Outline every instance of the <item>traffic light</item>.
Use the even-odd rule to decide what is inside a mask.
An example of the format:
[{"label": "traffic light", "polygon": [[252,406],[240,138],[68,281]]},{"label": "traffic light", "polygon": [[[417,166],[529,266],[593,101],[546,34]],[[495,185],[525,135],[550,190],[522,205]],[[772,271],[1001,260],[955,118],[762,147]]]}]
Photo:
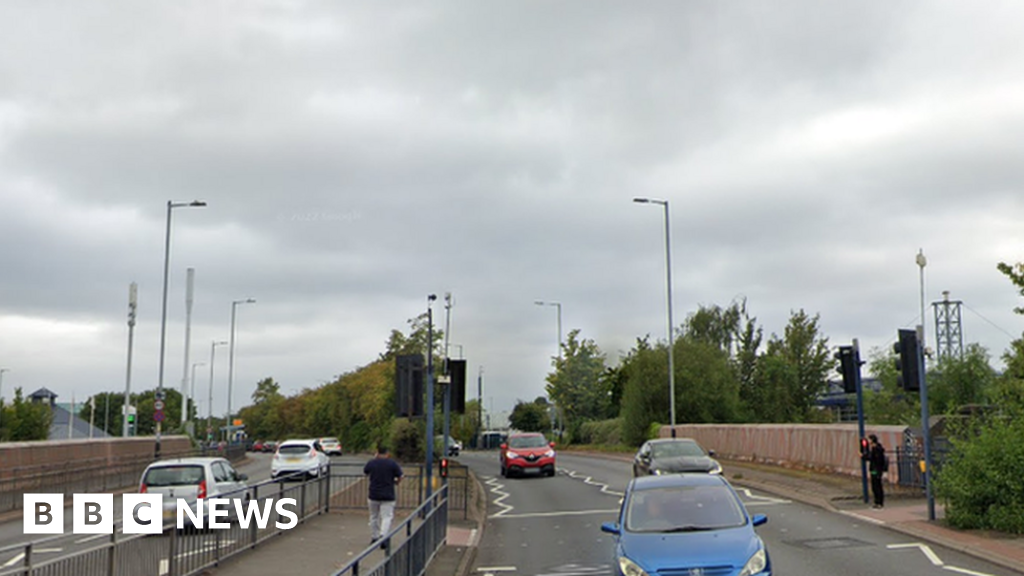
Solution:
[{"label": "traffic light", "polygon": [[127,415],[128,429],[128,436],[134,436],[136,432],[136,414],[131,412]]},{"label": "traffic light", "polygon": [[860,443],[861,455],[869,454],[870,448],[869,442],[867,438],[860,438]]},{"label": "traffic light", "polygon": [[844,393],[857,393],[857,377],[860,363],[858,354],[854,346],[840,346],[838,351],[835,355],[835,359],[840,362],[840,372],[842,376]]},{"label": "traffic light", "polygon": [[899,373],[898,380],[898,385],[906,391],[920,391],[920,381],[919,360],[920,348],[916,330],[899,329],[898,334],[898,341],[894,344],[893,349],[897,356],[895,361],[896,369]]},{"label": "traffic light", "polygon": [[453,414],[465,414],[466,382],[466,360],[449,360],[448,364],[450,377],[450,409]]},{"label": "traffic light", "polygon": [[411,417],[424,415],[423,404],[424,382],[425,374],[423,356],[415,353],[414,355],[401,355],[396,358],[396,368],[395,379],[396,383],[395,402],[395,413],[397,417]]},{"label": "traffic light", "polygon": [[440,461],[439,473],[441,478],[448,478],[449,462],[448,458],[442,458]]}]

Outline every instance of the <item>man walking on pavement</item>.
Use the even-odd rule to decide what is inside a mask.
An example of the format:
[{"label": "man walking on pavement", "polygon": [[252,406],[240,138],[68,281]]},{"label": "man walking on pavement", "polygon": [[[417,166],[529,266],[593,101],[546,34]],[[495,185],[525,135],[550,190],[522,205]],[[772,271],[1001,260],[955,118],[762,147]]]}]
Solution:
[{"label": "man walking on pavement", "polygon": [[396,497],[395,488],[403,478],[403,472],[399,464],[390,458],[388,448],[382,444],[378,444],[376,456],[364,465],[364,472],[369,478],[368,502],[370,515],[371,544],[375,543],[389,533],[394,513]]}]

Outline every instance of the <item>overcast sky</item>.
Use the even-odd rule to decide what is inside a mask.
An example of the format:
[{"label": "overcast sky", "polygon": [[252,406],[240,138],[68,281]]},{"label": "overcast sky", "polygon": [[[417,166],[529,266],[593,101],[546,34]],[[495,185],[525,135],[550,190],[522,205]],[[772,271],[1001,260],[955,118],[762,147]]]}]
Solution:
[{"label": "overcast sky", "polygon": [[[700,305],[727,305],[742,297],[767,334],[781,333],[794,309],[820,315],[821,329],[833,347],[858,338],[863,351],[891,346],[897,329],[920,323],[919,248],[924,250],[929,343],[935,346],[931,305],[946,290],[963,303],[963,336],[988,348],[995,364],[1024,323],[1011,309],[1023,302],[995,264],[1024,260],[1024,45],[1019,38],[1024,6],[1015,2],[734,3],[714,2],[488,2],[120,1],[88,2],[18,0],[0,3],[0,358],[4,396],[48,386],[64,401],[126,388],[128,284],[139,286],[132,390],[155,388],[159,375],[161,297],[167,202],[206,201],[208,207],[173,209],[164,386],[178,387],[195,362],[201,414],[206,414],[211,342],[229,339],[232,301],[254,297],[257,303],[237,306],[232,407],[247,405],[258,380],[272,376],[287,394],[318,386],[379,357],[390,332],[426,310],[428,293],[436,293],[435,320],[444,327],[444,292],[453,293],[450,340],[465,353],[473,386],[482,369],[486,409],[503,410],[541,395],[558,339],[556,308],[534,301],[561,302],[563,333],[578,328],[615,362],[643,335],[666,338],[665,230],[662,207],[632,203],[637,196],[669,200],[675,321],[680,324]],[[216,348],[213,409],[222,414],[227,402],[228,346]],[[186,270],[196,269],[189,367],[184,365]]]}]

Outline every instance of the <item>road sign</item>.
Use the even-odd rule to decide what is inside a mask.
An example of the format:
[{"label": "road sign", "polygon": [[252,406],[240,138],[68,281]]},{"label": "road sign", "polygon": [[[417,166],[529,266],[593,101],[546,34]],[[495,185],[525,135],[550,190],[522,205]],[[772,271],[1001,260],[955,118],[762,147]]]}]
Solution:
[{"label": "road sign", "polygon": [[154,413],[154,421],[158,422],[162,422],[164,419],[164,414],[162,410],[156,410]]},{"label": "road sign", "polygon": [[158,411],[162,411],[164,409],[165,405],[163,401],[161,400],[155,400],[154,405],[154,409]]}]

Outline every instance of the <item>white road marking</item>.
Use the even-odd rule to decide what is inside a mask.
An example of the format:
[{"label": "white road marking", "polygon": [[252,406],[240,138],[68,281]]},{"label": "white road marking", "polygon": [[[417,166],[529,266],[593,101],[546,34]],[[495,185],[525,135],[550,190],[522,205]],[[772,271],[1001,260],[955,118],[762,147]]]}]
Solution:
[{"label": "white road marking", "polygon": [[110,538],[110,534],[96,534],[91,536],[74,541],[77,544],[88,542],[94,540],[105,537]]},{"label": "white road marking", "polygon": [[943,566],[944,569],[964,574],[971,576],[992,576],[992,575],[985,573],[978,572],[966,569],[950,566]]},{"label": "white road marking", "polygon": [[760,502],[746,502],[745,505],[784,504],[791,503],[791,500],[782,499],[768,496],[764,496],[753,494],[748,488],[742,488],[739,490],[749,498]]},{"label": "white road marking", "polygon": [[601,492],[607,494],[621,497],[625,494],[619,491],[611,490],[608,484],[593,481],[591,476],[583,477],[577,474],[575,471],[567,471],[566,474],[570,477],[576,479],[582,479],[585,484],[601,487]]},{"label": "white road marking", "polygon": [[505,499],[511,495],[503,490],[504,485],[498,482],[496,478],[490,478],[485,483],[491,486],[491,492],[500,496],[492,502],[503,509],[489,517],[493,518],[500,517],[515,509],[513,506],[503,503],[504,498]]},{"label": "white road marking", "polygon": [[513,572],[517,571],[517,568],[512,566],[500,566],[498,567],[481,567],[477,569],[477,572],[483,573],[487,576],[493,576],[494,573],[499,572]]},{"label": "white road marking", "polygon": [[[532,518],[549,517],[572,516],[603,514],[618,514],[619,510],[614,509],[610,510],[593,510],[571,511],[540,512],[534,513],[508,514],[500,516],[503,518]],[[496,516],[495,514],[492,518]]]},{"label": "white road marking", "polygon": [[918,548],[931,562],[934,566],[943,566],[942,560],[933,552],[929,546],[919,543],[910,543],[908,544],[896,544],[888,545],[887,548],[892,549]]},{"label": "white road marking", "polygon": [[[12,558],[2,565],[4,568],[12,566],[22,561],[25,556],[23,551]],[[60,552],[64,549],[60,548],[44,548],[40,549],[33,549],[33,554],[40,553],[51,553]]]}]

